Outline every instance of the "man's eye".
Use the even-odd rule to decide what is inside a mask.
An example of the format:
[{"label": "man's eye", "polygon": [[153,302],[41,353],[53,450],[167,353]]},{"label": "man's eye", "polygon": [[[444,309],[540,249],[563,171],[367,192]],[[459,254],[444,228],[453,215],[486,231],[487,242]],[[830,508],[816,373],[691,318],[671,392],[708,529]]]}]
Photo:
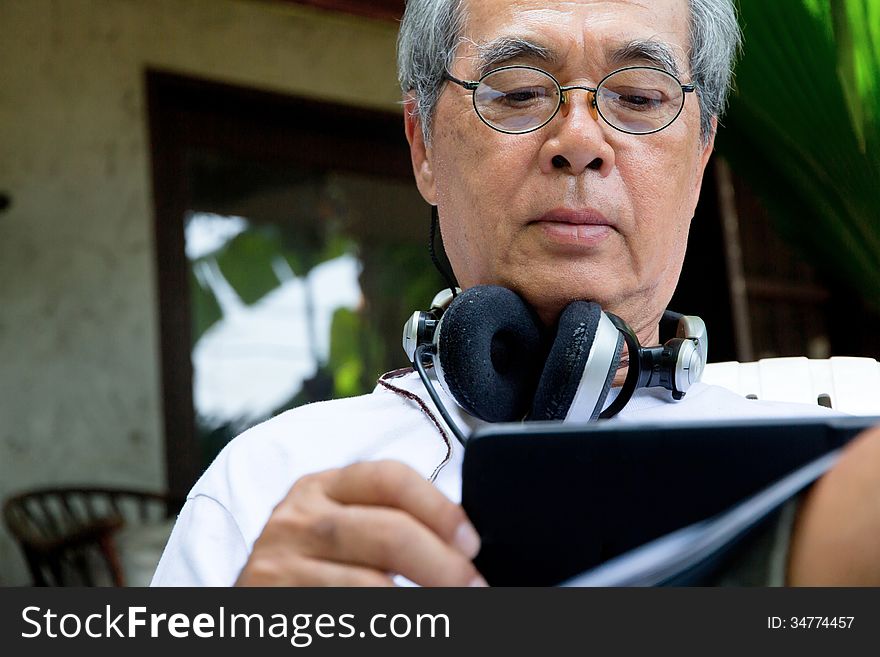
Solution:
[{"label": "man's eye", "polygon": [[661,107],[665,101],[665,97],[662,92],[653,90],[628,90],[626,91],[615,91],[612,98],[613,102],[622,108],[635,111],[646,111],[655,110]]},{"label": "man's eye", "polygon": [[543,101],[548,95],[546,90],[542,88],[520,88],[507,91],[498,99],[505,104],[514,107],[519,107],[526,106]]}]

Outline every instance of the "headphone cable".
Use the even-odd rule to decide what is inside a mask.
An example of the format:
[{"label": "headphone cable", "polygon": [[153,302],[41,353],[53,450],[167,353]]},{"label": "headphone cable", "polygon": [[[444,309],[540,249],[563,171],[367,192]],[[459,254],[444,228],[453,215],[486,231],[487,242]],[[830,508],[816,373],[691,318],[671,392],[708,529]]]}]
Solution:
[{"label": "headphone cable", "polygon": [[419,375],[433,402],[437,408],[448,427],[463,447],[466,446],[467,439],[448,413],[426,371],[422,359],[423,355],[433,353],[433,346],[429,344],[422,344],[417,347],[413,360],[413,366]]}]

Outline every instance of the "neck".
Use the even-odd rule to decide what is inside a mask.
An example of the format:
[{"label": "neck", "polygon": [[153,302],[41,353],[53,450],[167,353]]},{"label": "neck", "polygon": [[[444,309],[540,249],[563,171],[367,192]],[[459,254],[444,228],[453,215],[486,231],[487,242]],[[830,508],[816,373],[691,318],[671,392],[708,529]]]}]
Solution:
[{"label": "neck", "polygon": [[[613,388],[622,386],[624,382],[629,369],[629,352],[626,344],[624,344],[619,365],[612,384]],[[640,331],[636,332],[640,345],[651,346],[659,344],[659,324],[653,324]]]}]

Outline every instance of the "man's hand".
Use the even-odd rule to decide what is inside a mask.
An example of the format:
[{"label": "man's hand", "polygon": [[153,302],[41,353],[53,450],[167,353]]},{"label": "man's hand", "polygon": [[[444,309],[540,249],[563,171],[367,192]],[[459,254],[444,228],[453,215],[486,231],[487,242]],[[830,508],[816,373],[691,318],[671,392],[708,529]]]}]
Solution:
[{"label": "man's hand", "polygon": [[453,503],[409,466],[393,461],[359,463],[302,477],[273,511],[236,583],[242,586],[391,586],[393,574],[399,574],[422,586],[478,586],[486,584],[470,561],[479,550],[479,538],[460,506]]},{"label": "man's hand", "polygon": [[809,492],[801,506],[792,537],[788,571],[788,582],[793,585],[818,586],[880,586],[880,472],[880,426],[862,434],[849,444],[836,464]]}]

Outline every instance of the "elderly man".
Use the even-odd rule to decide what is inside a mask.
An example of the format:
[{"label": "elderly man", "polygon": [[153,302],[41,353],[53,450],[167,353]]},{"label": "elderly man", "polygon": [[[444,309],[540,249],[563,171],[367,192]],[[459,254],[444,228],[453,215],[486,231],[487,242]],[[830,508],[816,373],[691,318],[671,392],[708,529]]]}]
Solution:
[{"label": "elderly man", "polygon": [[[627,321],[644,344],[658,344],[658,322],[675,288],[684,257],[688,232],[726,94],[739,35],[731,0],[409,0],[399,39],[400,76],[405,96],[405,124],[417,186],[428,203],[437,206],[449,259],[462,288],[491,283],[516,290],[549,326],[572,299],[592,299]],[[421,585],[485,585],[472,562],[481,542],[459,505],[461,449],[435,414],[420,382],[411,372],[383,376],[374,394],[298,408],[253,429],[231,443],[192,490],[156,574],[154,585],[391,585],[396,575]],[[864,551],[863,537],[877,532],[878,504],[865,463],[880,460],[880,434],[857,440],[836,470],[814,490],[794,530],[789,572],[790,582],[848,583],[878,576],[878,565]],[[777,417],[817,414],[822,408],[746,401],[718,388],[698,384],[681,403],[639,390],[620,416],[625,419]],[[846,523],[842,514],[858,496],[872,501],[873,509]],[[850,527],[843,549],[830,538]],[[455,418],[474,427],[480,423],[458,411]],[[784,568],[768,579],[783,582]]]}]

